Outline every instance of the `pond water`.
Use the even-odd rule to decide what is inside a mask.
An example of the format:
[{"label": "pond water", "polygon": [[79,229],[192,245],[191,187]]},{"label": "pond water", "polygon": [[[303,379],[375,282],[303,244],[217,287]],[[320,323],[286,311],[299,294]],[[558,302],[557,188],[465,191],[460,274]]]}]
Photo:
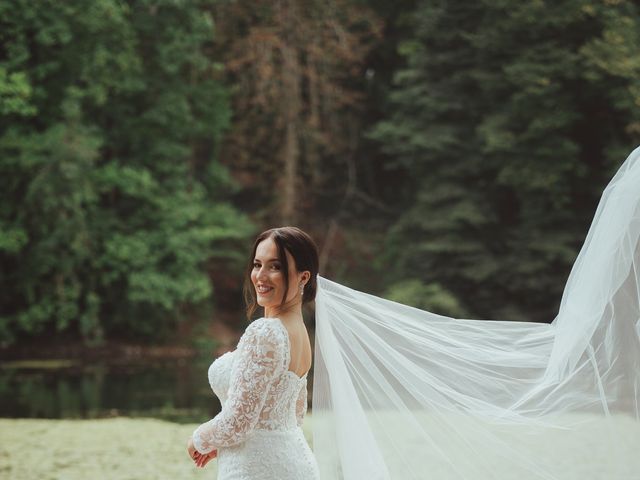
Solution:
[{"label": "pond water", "polygon": [[114,416],[151,417],[180,422],[199,422],[208,416],[212,417],[220,411],[220,403],[208,385],[207,372],[211,359],[179,359],[146,361],[126,364],[103,361],[95,363],[86,363],[79,360],[21,361],[3,361],[0,367],[0,417],[21,418],[97,418]]}]

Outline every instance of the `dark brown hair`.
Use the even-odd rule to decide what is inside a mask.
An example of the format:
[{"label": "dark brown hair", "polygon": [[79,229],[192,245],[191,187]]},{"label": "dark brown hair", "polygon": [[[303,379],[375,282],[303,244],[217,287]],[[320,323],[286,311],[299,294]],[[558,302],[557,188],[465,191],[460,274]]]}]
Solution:
[{"label": "dark brown hair", "polygon": [[243,290],[246,307],[247,318],[250,319],[258,307],[256,294],[251,278],[251,274],[258,244],[268,238],[272,238],[277,246],[278,255],[285,282],[285,290],[279,307],[284,307],[288,292],[289,276],[288,262],[285,250],[289,252],[293,258],[298,272],[309,271],[311,275],[304,287],[303,305],[314,300],[316,295],[317,285],[316,275],[318,274],[319,264],[318,248],[312,238],[298,227],[286,226],[267,230],[258,235],[254,243],[245,273]]}]

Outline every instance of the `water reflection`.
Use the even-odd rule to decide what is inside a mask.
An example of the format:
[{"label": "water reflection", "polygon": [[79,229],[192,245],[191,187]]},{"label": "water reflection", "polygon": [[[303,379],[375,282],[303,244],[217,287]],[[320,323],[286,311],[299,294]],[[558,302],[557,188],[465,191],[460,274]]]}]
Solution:
[{"label": "water reflection", "polygon": [[220,411],[220,404],[209,387],[206,374],[210,361],[204,360],[155,360],[151,361],[125,364],[114,364],[107,362],[86,364],[70,361],[4,362],[0,371],[0,416],[18,418],[96,418],[110,416],[152,417],[181,422],[198,422],[209,416],[213,416]]}]

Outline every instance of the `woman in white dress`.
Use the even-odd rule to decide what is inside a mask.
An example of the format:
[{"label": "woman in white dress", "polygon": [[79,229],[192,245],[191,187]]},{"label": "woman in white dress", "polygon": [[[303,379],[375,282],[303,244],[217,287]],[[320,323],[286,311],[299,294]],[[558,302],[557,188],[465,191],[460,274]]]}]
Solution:
[{"label": "woman in white dress", "polygon": [[318,251],[314,241],[305,233],[296,227],[283,227],[267,230],[259,235],[254,244],[246,274],[244,291],[249,319],[259,305],[264,308],[264,316],[252,322],[246,329],[234,351],[226,353],[214,361],[208,371],[210,385],[221,401],[222,411],[211,420],[199,426],[188,440],[187,448],[190,456],[199,467],[203,467],[213,458],[218,458],[218,480],[313,480],[319,478],[318,464],[303,434],[302,425],[307,406],[307,377],[312,361],[312,349],[302,315],[302,305],[315,299],[318,268]]},{"label": "woman in white dress", "polygon": [[[200,466],[219,453],[219,479],[319,479],[318,470],[326,480],[513,480],[640,479],[640,279],[640,146],[627,158],[604,191],[583,246],[570,273],[557,316],[549,323],[451,318],[353,290],[317,275],[317,255],[313,242],[296,229],[277,229],[258,236],[248,277],[249,296],[265,307],[265,316],[249,325],[236,350],[217,359],[209,370],[209,382],[224,404],[221,414],[195,431],[188,449]],[[313,455],[300,430],[306,402],[305,373],[311,361],[298,288],[303,288],[305,301],[315,298],[314,396]]]}]

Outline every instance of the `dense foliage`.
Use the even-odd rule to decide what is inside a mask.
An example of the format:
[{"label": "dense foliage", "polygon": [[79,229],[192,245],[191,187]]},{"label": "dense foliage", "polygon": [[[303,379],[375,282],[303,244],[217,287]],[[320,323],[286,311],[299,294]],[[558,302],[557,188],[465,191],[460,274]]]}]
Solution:
[{"label": "dense foliage", "polygon": [[377,124],[371,133],[388,157],[387,165],[406,174],[400,202],[406,209],[389,234],[387,263],[395,265],[396,282],[418,281],[413,302],[449,304],[445,312],[506,319],[551,321],[557,311],[562,287],[584,237],[603,188],[640,137],[640,10],[632,2],[544,1],[517,2],[421,2],[410,20],[411,34],[398,46],[407,64],[396,73],[390,99],[390,116]]},{"label": "dense foliage", "polygon": [[0,339],[6,342],[24,333],[75,331],[91,342],[113,332],[153,335],[172,330],[186,305],[202,305],[211,298],[211,286],[204,265],[208,259],[233,257],[230,241],[248,236],[250,223],[226,201],[234,187],[224,169],[215,160],[216,147],[230,117],[227,89],[216,79],[217,62],[207,53],[214,34],[213,19],[197,2],[145,1],[128,3],[111,0],[54,3],[17,1],[0,1],[2,49],[0,55],[0,234],[1,306]]},{"label": "dense foliage", "polygon": [[22,337],[67,331],[92,341],[115,335],[153,337],[171,332],[185,316],[205,318],[208,306],[235,308],[240,319],[240,296],[216,295],[211,278],[236,278],[225,283],[237,289],[241,263],[253,232],[279,224],[292,222],[312,232],[321,247],[321,273],[357,287],[437,312],[459,316],[545,321],[553,319],[568,271],[583,240],[603,187],[640,138],[640,8],[635,2],[578,0],[505,2],[339,0],[299,2],[111,0],[61,2],[0,0],[0,342],[7,344]]},{"label": "dense foliage", "polygon": [[254,1],[245,0],[219,3],[213,12],[220,26],[216,44],[220,59],[225,65],[226,80],[232,90],[233,125],[221,148],[221,159],[241,182],[243,189],[236,198],[238,204],[251,211],[261,224],[304,224],[310,213],[313,220],[304,226],[309,227],[334,209],[348,182],[346,172],[358,148],[366,104],[364,72],[368,53],[380,43],[383,23],[370,9],[351,0],[311,1],[286,0],[268,3],[257,10]]}]

